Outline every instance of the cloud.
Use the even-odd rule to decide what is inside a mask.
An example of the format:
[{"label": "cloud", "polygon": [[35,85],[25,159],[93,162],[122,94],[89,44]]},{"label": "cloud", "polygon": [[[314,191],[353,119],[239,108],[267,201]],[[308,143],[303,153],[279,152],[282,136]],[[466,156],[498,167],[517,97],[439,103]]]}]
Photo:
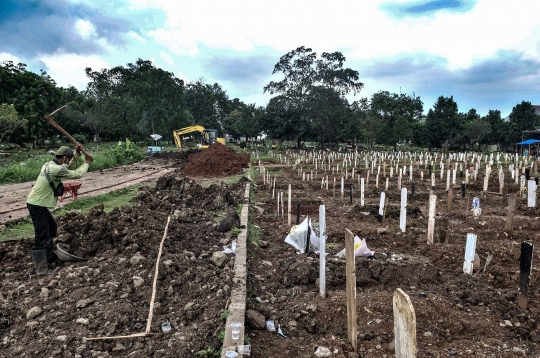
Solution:
[{"label": "cloud", "polygon": [[13,0],[3,0],[0,12],[0,38],[2,38],[1,49],[20,57],[33,57],[37,54],[53,54],[60,50],[65,52],[78,54],[103,53],[103,44],[124,45],[121,34],[129,29],[128,21],[108,16],[81,3],[72,3],[62,0],[21,1]]},{"label": "cloud", "polygon": [[96,36],[96,31],[94,25],[89,21],[85,19],[80,19],[75,22],[75,28],[79,33],[79,34],[83,39],[87,40],[91,38],[92,37]]},{"label": "cloud", "polygon": [[233,87],[236,92],[244,93],[263,92],[263,88],[271,79],[273,67],[278,60],[273,56],[265,54],[238,57],[240,56],[215,56],[205,62],[203,66],[204,71],[220,82],[224,82]]},{"label": "cloud", "polygon": [[11,61],[15,64],[23,62],[17,57],[9,53],[2,52],[1,54],[0,52],[0,62],[6,62]]},{"label": "cloud", "polygon": [[90,67],[94,70],[100,70],[104,68],[110,68],[109,64],[96,55],[79,55],[60,52],[52,55],[46,55],[40,56],[40,59],[43,63],[48,74],[57,82],[58,86],[65,87],[72,85],[80,90],[85,89],[88,82],[88,79],[85,74],[85,68]]},{"label": "cloud", "polygon": [[166,63],[173,66],[175,65],[174,59],[172,57],[169,53],[162,51],[160,52],[160,56],[165,62]]},{"label": "cloud", "polygon": [[486,113],[490,109],[501,109],[510,108],[523,100],[540,103],[540,61],[528,59],[521,53],[510,51],[499,51],[495,57],[476,62],[468,69],[453,70],[448,66],[448,62],[444,57],[431,56],[427,54],[410,54],[392,58],[381,58],[371,61],[357,64],[361,69],[359,77],[367,83],[372,83],[376,80],[381,89],[397,92],[402,88],[405,92],[423,97],[425,111],[431,107],[438,96],[453,96],[462,112],[474,107],[481,113]]}]

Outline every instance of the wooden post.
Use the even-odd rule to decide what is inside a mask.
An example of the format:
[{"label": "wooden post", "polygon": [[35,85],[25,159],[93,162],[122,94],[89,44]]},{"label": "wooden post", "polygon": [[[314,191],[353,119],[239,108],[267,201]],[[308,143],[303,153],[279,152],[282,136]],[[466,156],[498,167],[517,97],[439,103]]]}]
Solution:
[{"label": "wooden post", "polygon": [[535,207],[536,205],[536,191],[537,187],[536,182],[535,180],[528,180],[528,207]]},{"label": "wooden post", "polygon": [[429,202],[429,211],[428,224],[427,243],[429,244],[433,244],[434,236],[435,215],[437,196],[435,195],[430,195]]},{"label": "wooden post", "polygon": [[289,184],[288,187],[288,227],[291,227],[292,223],[292,219],[291,204],[291,199],[292,201],[291,194],[291,184]]},{"label": "wooden post", "polygon": [[365,205],[364,200],[364,189],[365,191],[364,184],[364,178],[361,178],[361,186],[360,201],[360,205],[363,206]]},{"label": "wooden post", "polygon": [[518,297],[518,306],[522,309],[527,309],[530,275],[532,270],[533,248],[533,244],[525,241],[521,245],[520,270],[519,285],[520,289]]},{"label": "wooden post", "polygon": [[356,301],[356,273],[355,268],[354,245],[354,234],[346,228],[345,238],[346,270],[346,284],[347,306],[347,326],[348,338],[355,352],[357,351],[357,324]]},{"label": "wooden post", "polygon": [[384,220],[385,208],[385,192],[383,191],[380,196],[379,216],[379,221],[381,224]]},{"label": "wooden post", "polygon": [[475,251],[476,245],[477,235],[469,233],[467,236],[465,255],[465,259],[463,268],[463,272],[466,274],[472,274],[473,272],[473,263],[475,256]]},{"label": "wooden post", "polygon": [[508,213],[505,228],[505,230],[510,231],[514,230],[513,229],[513,222],[514,214],[516,207],[517,197],[516,193],[514,193],[509,195],[508,206]]},{"label": "wooden post", "polygon": [[447,210],[449,213],[452,209],[453,197],[453,187],[450,185],[448,189],[448,195],[447,206]]},{"label": "wooden post", "polygon": [[411,358],[417,356],[416,335],[416,319],[414,307],[413,307],[409,297],[404,291],[399,288],[397,288],[393,296],[394,333],[395,339],[395,348],[396,358]]},{"label": "wooden post", "polygon": [[325,251],[326,239],[326,235],[325,212],[325,206],[320,204],[319,213],[320,249],[320,265],[319,283],[320,293],[323,298],[325,298],[325,279],[326,255]]},{"label": "wooden post", "polygon": [[407,197],[407,190],[406,188],[402,188],[401,193],[401,197],[400,218],[400,228],[402,232],[406,232],[406,217]]}]

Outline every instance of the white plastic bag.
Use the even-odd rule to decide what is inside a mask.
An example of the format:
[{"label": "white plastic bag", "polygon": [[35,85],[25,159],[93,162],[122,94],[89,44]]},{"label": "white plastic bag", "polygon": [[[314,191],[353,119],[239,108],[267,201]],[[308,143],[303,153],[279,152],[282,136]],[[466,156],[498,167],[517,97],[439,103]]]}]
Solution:
[{"label": "white plastic bag", "polygon": [[288,236],[286,237],[285,242],[291,245],[303,253],[306,247],[307,239],[307,235],[309,227],[308,224],[308,218],[306,218],[300,225],[296,225],[292,227],[290,232]]},{"label": "white plastic bag", "polygon": [[[355,236],[354,239],[354,256],[357,257],[370,257],[374,255],[374,251],[369,250],[365,239],[361,239],[357,236]],[[345,255],[345,249],[344,249],[335,255],[339,257],[344,257]]]},{"label": "white plastic bag", "polygon": [[332,352],[328,348],[323,346],[319,346],[315,352],[315,356],[323,358],[324,357],[330,357],[332,356]]},{"label": "white plastic bag", "polygon": [[311,222],[309,223],[310,233],[310,242],[314,248],[318,251],[320,250],[320,238],[318,237],[313,229]]}]

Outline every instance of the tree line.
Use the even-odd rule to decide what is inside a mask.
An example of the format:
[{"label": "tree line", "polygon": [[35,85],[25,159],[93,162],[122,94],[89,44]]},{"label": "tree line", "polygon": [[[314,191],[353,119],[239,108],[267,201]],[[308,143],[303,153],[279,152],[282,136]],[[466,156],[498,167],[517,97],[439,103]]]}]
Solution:
[{"label": "tree line", "polygon": [[475,149],[482,144],[498,144],[501,148],[523,139],[523,131],[536,129],[540,124],[540,117],[531,103],[526,101],[516,104],[508,118],[503,119],[499,110],[490,110],[486,116],[480,116],[474,108],[461,113],[453,97],[440,96],[426,114],[420,96],[379,91],[368,98],[363,98],[350,102],[347,98],[349,94],[357,94],[364,88],[357,71],[345,67],[345,57],[339,52],[317,54],[309,48],[300,47],[280,57],[272,72],[281,79],[268,83],[262,90],[273,96],[265,107],[245,103],[237,98],[231,99],[218,83],[208,84],[203,77],[187,84],[172,73],[155,67],[152,62],[139,59],[134,63],[101,70],[86,68],[85,73],[89,80],[86,89],[81,91],[71,86],[67,88],[59,87],[45,71],[38,74],[28,71],[25,64],[9,62],[0,63],[0,129],[4,129],[3,139],[21,144],[30,142],[39,144],[56,136],[57,132],[43,119],[44,115],[66,104],[67,108],[55,115],[55,120],[80,141],[113,141],[126,139],[139,140],[149,139],[150,134],[157,133],[172,141],[172,131],[195,124],[214,129],[235,139],[249,139],[265,134],[268,139],[294,141],[301,147],[306,141],[317,142],[320,148],[334,147],[343,142],[371,147],[378,144],[396,147],[403,143],[447,149]]}]

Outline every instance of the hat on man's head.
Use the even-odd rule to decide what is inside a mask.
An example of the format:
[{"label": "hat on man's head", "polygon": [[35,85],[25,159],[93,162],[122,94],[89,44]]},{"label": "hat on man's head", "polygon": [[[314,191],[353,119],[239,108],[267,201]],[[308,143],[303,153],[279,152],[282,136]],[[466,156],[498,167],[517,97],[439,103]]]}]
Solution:
[{"label": "hat on man's head", "polygon": [[62,146],[56,151],[51,153],[57,156],[62,156],[73,157],[74,154],[72,149],[66,146]]}]

